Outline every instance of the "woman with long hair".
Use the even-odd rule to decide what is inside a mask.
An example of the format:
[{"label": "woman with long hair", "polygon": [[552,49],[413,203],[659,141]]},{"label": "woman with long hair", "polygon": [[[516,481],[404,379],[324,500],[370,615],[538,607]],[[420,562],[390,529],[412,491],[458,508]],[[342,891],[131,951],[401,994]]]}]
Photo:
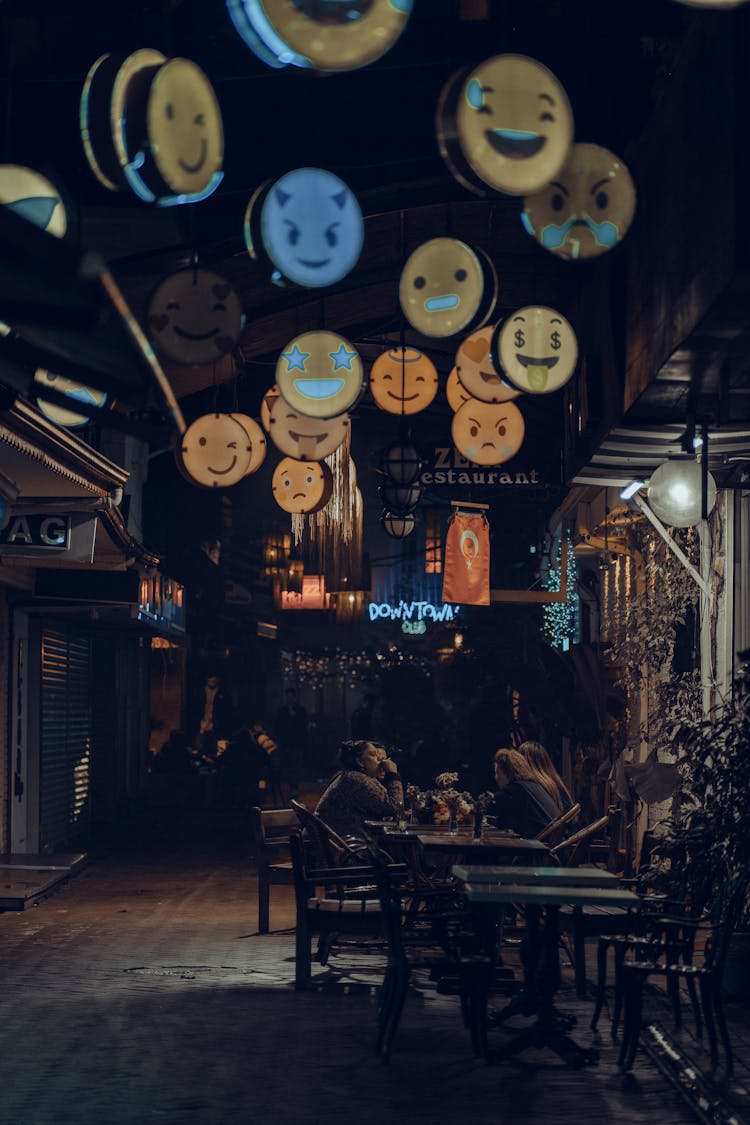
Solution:
[{"label": "woman with long hair", "polygon": [[539,741],[527,740],[519,745],[518,750],[524,757],[530,766],[534,779],[539,782],[556,803],[560,813],[567,811],[574,803],[570,793],[555,767],[547,750]]},{"label": "woman with long hair", "polygon": [[377,743],[367,740],[355,740],[342,743],[339,750],[340,771],[336,774],[321,797],[316,809],[317,814],[340,835],[361,835],[365,820],[374,820],[396,818],[403,807],[403,785],[396,764],[389,758],[385,749]]},{"label": "woman with long hair", "polygon": [[487,812],[495,819],[498,829],[510,829],[522,837],[533,838],[560,814],[555,801],[541,783],[535,779],[532,769],[524,756],[516,750],[502,747],[494,754],[494,768],[495,780],[499,791]]}]

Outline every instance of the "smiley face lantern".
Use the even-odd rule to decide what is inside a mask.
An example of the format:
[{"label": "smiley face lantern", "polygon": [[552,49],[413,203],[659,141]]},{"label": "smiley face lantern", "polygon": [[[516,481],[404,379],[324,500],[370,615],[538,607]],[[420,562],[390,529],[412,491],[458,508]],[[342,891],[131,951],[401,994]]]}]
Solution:
[{"label": "smiley face lantern", "polygon": [[456,239],[440,237],[424,242],[409,257],[402,270],[399,287],[399,298],[402,311],[412,327],[427,337],[447,337],[484,323],[490,317],[497,298],[497,279],[493,265],[485,254]]},{"label": "smiley face lantern", "polygon": [[387,412],[399,415],[412,415],[424,409],[434,400],[438,386],[438,374],[433,364],[422,352],[410,347],[395,347],[381,354],[373,363],[370,373],[370,391],[377,406]]},{"label": "smiley face lantern", "polygon": [[464,339],[457,349],[455,370],[458,380],[470,397],[483,401],[490,402],[504,402],[518,397],[520,391],[507,383],[497,370],[492,359],[491,346],[494,330],[494,326],[485,326]]},{"label": "smiley face lantern", "polygon": [[507,54],[489,58],[472,70],[461,70],[451,78],[442,92],[437,111],[437,130],[441,153],[452,173],[463,185],[481,194],[488,188],[510,195],[519,195],[540,190],[555,177],[567,157],[573,138],[573,116],[565,90],[554,75],[538,61],[524,56]]},{"label": "smiley face lantern", "polygon": [[312,418],[292,409],[280,394],[270,405],[269,414],[269,433],[274,443],[281,452],[298,460],[322,460],[334,452],[343,442],[350,429],[351,422],[348,414],[344,413],[330,419],[320,419]]},{"label": "smiley face lantern", "polygon": [[532,394],[549,394],[559,389],[571,378],[576,366],[578,355],[577,339],[570,323],[555,310],[541,306],[518,309],[496,330],[492,350],[511,383],[520,390]]},{"label": "smiley face lantern", "polygon": [[215,363],[234,349],[241,331],[243,320],[242,308],[235,292],[225,279],[210,271],[196,268],[188,268],[176,272],[161,282],[150,298],[147,315],[148,332],[159,351],[177,363],[185,365],[197,365]]},{"label": "smiley face lantern", "polygon": [[629,170],[612,152],[598,145],[579,143],[573,146],[567,161],[554,180],[540,192],[525,197],[522,221],[526,229],[545,248],[559,257],[570,260],[587,259],[603,254],[618,244],[629,230],[635,210],[636,192]]},{"label": "smiley face lantern", "polygon": [[486,466],[501,464],[511,459],[518,451],[523,443],[525,428],[523,417],[519,409],[512,402],[498,403],[487,403],[472,399],[460,407],[454,415],[451,428],[452,439],[455,447],[466,458],[476,464]]},{"label": "smiley face lantern", "polygon": [[274,472],[272,480],[272,492],[277,503],[283,510],[292,514],[307,514],[321,510],[329,502],[333,489],[333,475],[329,466],[324,462],[314,462],[302,461],[289,457],[281,461]]},{"label": "smiley face lantern", "polygon": [[227,487],[236,484],[247,472],[252,453],[251,442],[242,424],[230,415],[217,413],[201,416],[186,429],[178,448],[178,465],[192,483],[208,488]]},{"label": "smiley face lantern", "polygon": [[342,337],[334,333],[322,330],[304,334],[291,341],[279,357],[276,367],[276,380],[281,396],[292,409],[312,418],[332,418],[349,410],[357,401],[363,391],[364,377],[362,362],[358,352]]}]

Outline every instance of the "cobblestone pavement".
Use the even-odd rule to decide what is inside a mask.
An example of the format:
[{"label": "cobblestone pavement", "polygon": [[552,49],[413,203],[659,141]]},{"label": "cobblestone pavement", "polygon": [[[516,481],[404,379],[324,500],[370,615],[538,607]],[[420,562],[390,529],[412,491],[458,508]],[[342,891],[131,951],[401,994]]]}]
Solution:
[{"label": "cobblestone pavement", "polygon": [[[607,1033],[594,1038],[588,1030],[589,1002],[575,1002],[567,973],[563,1005],[579,1010],[578,1042],[601,1048],[599,1066],[572,1072],[547,1052],[530,1051],[514,1061],[486,1066],[473,1058],[455,997],[438,995],[433,986],[419,984],[408,996],[391,1063],[385,1067],[373,1053],[376,988],[383,967],[379,955],[346,952],[315,973],[315,989],[299,994],[293,990],[293,902],[290,888],[272,888],[271,935],[257,935],[257,885],[245,832],[226,819],[194,813],[185,818],[153,819],[95,847],[84,871],[31,909],[0,915],[0,1122],[5,1125],[114,1125],[152,1122],[192,1125],[248,1123],[413,1122],[419,1125],[447,1120],[506,1125],[572,1121],[678,1124],[694,1120],[694,1114],[646,1056],[640,1056],[634,1074],[622,1077],[616,1069],[616,1050]],[[744,1009],[731,1007],[740,1062],[732,1094],[737,1105],[745,1104],[750,1052]]]}]

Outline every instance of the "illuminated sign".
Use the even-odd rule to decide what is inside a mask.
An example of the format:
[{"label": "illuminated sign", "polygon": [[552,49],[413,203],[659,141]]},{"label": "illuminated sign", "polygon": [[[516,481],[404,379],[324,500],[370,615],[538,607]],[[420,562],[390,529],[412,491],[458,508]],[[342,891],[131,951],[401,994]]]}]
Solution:
[{"label": "illuminated sign", "polygon": [[324,576],[320,575],[305,575],[302,580],[302,589],[300,593],[285,590],[281,590],[280,605],[281,610],[325,610],[330,608],[330,594],[326,592]]},{"label": "illuminated sign", "polygon": [[426,621],[423,619],[418,621],[403,620],[401,628],[403,634],[408,635],[423,635],[427,630],[427,626]]},{"label": "illuminated sign", "polygon": [[453,447],[435,447],[433,463],[425,467],[419,478],[420,484],[431,487],[445,485],[473,485],[520,486],[524,488],[545,487],[545,482],[541,480],[538,469],[505,471],[500,468],[489,468],[473,464]]},{"label": "illuminated sign", "polygon": [[59,552],[68,550],[70,545],[71,517],[66,515],[20,515],[8,517],[0,532],[0,553],[5,554],[15,553],[25,555],[29,552],[50,550]]},{"label": "illuminated sign", "polygon": [[[371,602],[367,606],[370,622],[380,619],[399,620],[406,624],[416,625],[430,621],[434,623],[443,622],[452,622],[459,614],[460,606],[447,603],[437,605],[424,601],[416,601],[406,602],[401,600],[398,605],[386,602],[381,603]],[[425,630],[411,629],[403,632],[421,632]]]}]

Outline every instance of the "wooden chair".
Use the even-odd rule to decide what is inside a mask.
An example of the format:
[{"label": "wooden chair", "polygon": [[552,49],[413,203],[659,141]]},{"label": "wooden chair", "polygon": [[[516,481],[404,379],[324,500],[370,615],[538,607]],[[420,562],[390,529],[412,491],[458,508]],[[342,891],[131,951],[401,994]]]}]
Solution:
[{"label": "wooden chair", "polygon": [[306,833],[310,844],[316,854],[318,866],[336,867],[359,860],[365,845],[358,846],[344,839],[320,817],[295,799],[291,799],[290,804],[300,826]]},{"label": "wooden chair", "polygon": [[561,831],[566,825],[577,818],[581,810],[580,803],[576,803],[551,822],[535,836],[536,839],[541,841],[548,840],[551,846],[558,842],[558,838]]},{"label": "wooden chair", "polygon": [[270,885],[293,886],[294,880],[291,861],[288,857],[291,832],[298,827],[298,818],[292,809],[262,809],[255,805],[250,811],[250,821],[254,852],[258,873],[258,932],[264,934],[269,930],[270,896]]}]

